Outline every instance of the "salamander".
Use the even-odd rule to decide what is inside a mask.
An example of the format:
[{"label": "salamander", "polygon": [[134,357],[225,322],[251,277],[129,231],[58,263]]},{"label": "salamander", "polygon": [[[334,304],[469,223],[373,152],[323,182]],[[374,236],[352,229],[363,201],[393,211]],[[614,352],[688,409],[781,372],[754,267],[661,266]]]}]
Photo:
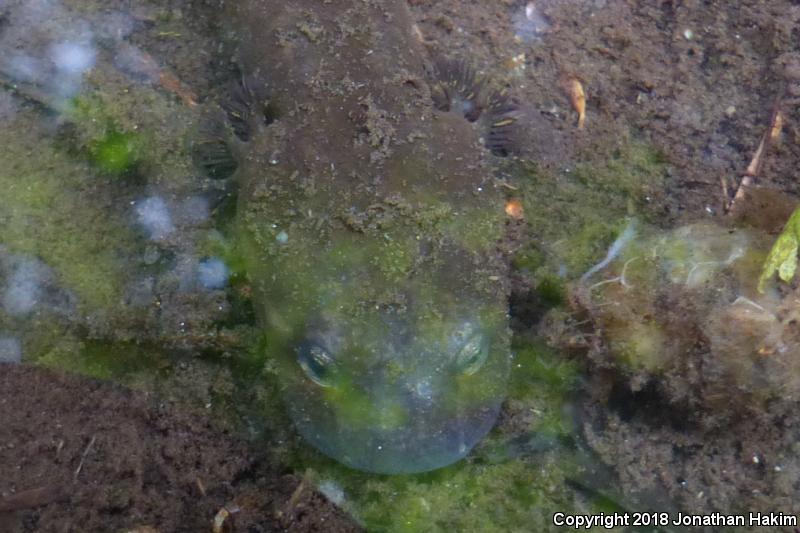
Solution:
[{"label": "salamander", "polygon": [[493,143],[502,143],[503,132],[486,124],[508,125],[504,98],[488,95],[463,64],[432,59],[416,36],[406,3],[392,0],[292,1],[238,0],[225,3],[223,14],[236,44],[236,60],[244,76],[225,107],[228,137],[220,151],[232,154],[233,162],[211,151],[207,166],[229,170],[238,184],[237,227],[268,356],[274,360],[285,405],[300,434],[323,453],[355,469],[383,473],[410,473],[436,469],[463,458],[494,425],[504,399],[510,364],[507,267],[496,248],[504,228],[503,198],[487,161]]}]

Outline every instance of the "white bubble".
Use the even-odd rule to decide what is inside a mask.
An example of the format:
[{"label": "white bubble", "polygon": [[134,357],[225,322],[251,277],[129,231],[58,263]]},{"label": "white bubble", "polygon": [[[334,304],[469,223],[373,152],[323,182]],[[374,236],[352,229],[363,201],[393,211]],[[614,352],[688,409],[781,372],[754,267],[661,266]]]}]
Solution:
[{"label": "white bubble", "polygon": [[0,363],[17,363],[21,362],[22,356],[22,346],[20,340],[15,337],[0,335]]},{"label": "white bubble", "polygon": [[136,212],[139,222],[149,234],[150,239],[158,241],[164,239],[172,233],[175,229],[166,202],[160,197],[150,197],[136,204]]},{"label": "white bubble", "polygon": [[533,2],[528,2],[523,9],[515,13],[512,20],[516,37],[522,41],[527,42],[537,41],[541,36],[549,30],[550,24],[546,17],[536,6]]},{"label": "white bubble", "polygon": [[429,402],[433,399],[433,388],[429,379],[423,379],[416,383],[413,389],[415,396],[421,400]]},{"label": "white bubble", "polygon": [[345,492],[339,484],[331,480],[321,482],[318,488],[321,493],[330,501],[334,504],[340,507],[344,504],[346,499]]},{"label": "white bubble", "polygon": [[94,66],[96,58],[96,52],[93,47],[83,44],[71,42],[61,42],[54,44],[51,48],[51,58],[59,70],[67,74],[80,75],[88,71]]},{"label": "white bubble", "polygon": [[133,32],[136,22],[132,16],[126,13],[118,11],[114,11],[102,15],[98,15],[98,22],[92,26],[97,33],[98,39],[108,39],[120,42],[119,43]]},{"label": "white bubble", "polygon": [[229,269],[221,259],[217,258],[210,258],[199,262],[197,269],[198,279],[201,285],[208,289],[220,289],[227,285],[229,277]]},{"label": "white bubble", "polygon": [[46,268],[38,261],[25,259],[21,261],[7,280],[3,297],[3,308],[11,315],[18,316],[30,313],[40,301],[42,290],[42,284],[47,278]]}]

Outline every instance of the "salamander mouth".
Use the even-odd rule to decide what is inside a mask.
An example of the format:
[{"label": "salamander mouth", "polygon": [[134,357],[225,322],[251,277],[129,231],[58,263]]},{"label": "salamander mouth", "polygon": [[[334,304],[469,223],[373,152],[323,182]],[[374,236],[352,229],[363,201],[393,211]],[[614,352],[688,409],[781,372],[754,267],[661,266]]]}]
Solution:
[{"label": "salamander mouth", "polygon": [[[389,474],[424,472],[445,466],[464,458],[492,427],[499,413],[504,394],[494,389],[497,379],[493,379],[486,394],[474,398],[464,397],[487,385],[478,379],[471,385],[457,383],[465,373],[402,376],[394,380],[384,371],[361,374],[355,377],[345,376],[333,377],[318,367],[311,369],[310,383],[305,387],[290,387],[286,399],[290,415],[298,431],[307,441],[326,455],[354,469]],[[332,362],[326,358],[322,365]],[[309,392],[309,386],[318,388]]]},{"label": "salamander mouth", "polygon": [[470,412],[462,412],[458,417],[437,423],[435,427],[416,423],[393,429],[322,426],[307,412],[290,407],[290,412],[301,435],[324,454],[354,469],[383,474],[403,474],[424,472],[444,467],[465,457],[493,426],[499,414],[500,400]]}]

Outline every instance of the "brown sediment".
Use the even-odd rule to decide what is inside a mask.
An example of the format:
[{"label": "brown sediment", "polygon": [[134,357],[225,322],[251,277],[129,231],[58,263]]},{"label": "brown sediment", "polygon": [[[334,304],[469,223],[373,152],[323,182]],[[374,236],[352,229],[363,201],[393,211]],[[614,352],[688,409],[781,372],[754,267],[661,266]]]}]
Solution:
[{"label": "brown sediment", "polygon": [[[291,511],[276,517],[271,510],[285,509],[299,480],[285,475],[242,440],[209,422],[206,417],[187,413],[163,402],[156,403],[145,394],[79,376],[70,376],[35,367],[0,364],[0,515],[0,531],[30,532],[73,531],[126,531],[146,525],[162,532],[187,532],[208,531],[219,508],[237,508],[236,527],[298,531],[356,531],[360,529],[309,486],[301,499],[294,498]],[[311,506],[315,509],[313,516],[303,510]]]}]

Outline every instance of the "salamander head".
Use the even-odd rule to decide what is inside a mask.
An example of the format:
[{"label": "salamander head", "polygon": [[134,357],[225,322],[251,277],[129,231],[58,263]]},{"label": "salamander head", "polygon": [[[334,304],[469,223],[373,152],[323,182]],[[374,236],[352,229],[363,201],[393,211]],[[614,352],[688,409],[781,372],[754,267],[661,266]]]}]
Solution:
[{"label": "salamander head", "polygon": [[501,356],[493,346],[492,325],[480,323],[479,319],[443,320],[426,324],[410,324],[401,319],[378,313],[370,317],[310,328],[295,349],[298,371],[287,391],[288,408],[299,430],[307,440],[328,455],[354,468],[383,473],[417,472],[434,469],[451,463],[465,456],[494,424],[504,393],[504,374],[496,362],[487,360]]},{"label": "salamander head", "polygon": [[[299,112],[293,91],[282,90],[265,100],[258,92],[263,84],[244,82],[223,114],[228,121],[209,121],[200,163],[213,178],[234,175],[239,189],[237,221],[240,240],[266,340],[266,357],[276,362],[282,395],[298,431],[320,451],[353,468],[380,473],[417,473],[445,466],[464,457],[493,426],[505,395],[510,362],[505,266],[494,250],[503,228],[502,202],[486,166],[477,131],[467,121],[493,120],[502,111],[502,124],[487,123],[489,131],[505,132],[513,117],[498,107],[498,98],[480,98],[470,70],[452,67],[440,88],[444,96],[431,105],[416,84],[384,84],[384,77],[367,77],[376,96],[355,94],[347,102],[338,96],[324,102],[312,98]],[[293,110],[282,118],[280,110]]]},{"label": "salamander head", "polygon": [[305,263],[278,283],[287,290],[271,296],[286,303],[268,309],[265,322],[279,368],[282,390],[290,415],[301,434],[320,451],[353,468],[380,473],[406,473],[426,471],[444,466],[463,458],[493,426],[504,398],[509,364],[507,318],[502,289],[494,287],[494,296],[487,297],[487,285],[497,281],[477,281],[474,275],[459,269],[460,256],[426,266],[409,275],[386,277],[386,272],[366,257],[383,257],[368,241],[362,251],[336,265],[337,245],[317,255],[317,261]]},{"label": "salamander head", "polygon": [[494,424],[505,392],[505,355],[496,345],[499,317],[475,316],[470,309],[462,309],[459,314],[447,317],[399,315],[392,311],[380,311],[361,317],[339,317],[314,323],[294,349],[298,371],[287,391],[290,414],[304,437],[325,453],[354,468],[384,473],[413,472],[431,470],[451,463],[465,456]]}]

